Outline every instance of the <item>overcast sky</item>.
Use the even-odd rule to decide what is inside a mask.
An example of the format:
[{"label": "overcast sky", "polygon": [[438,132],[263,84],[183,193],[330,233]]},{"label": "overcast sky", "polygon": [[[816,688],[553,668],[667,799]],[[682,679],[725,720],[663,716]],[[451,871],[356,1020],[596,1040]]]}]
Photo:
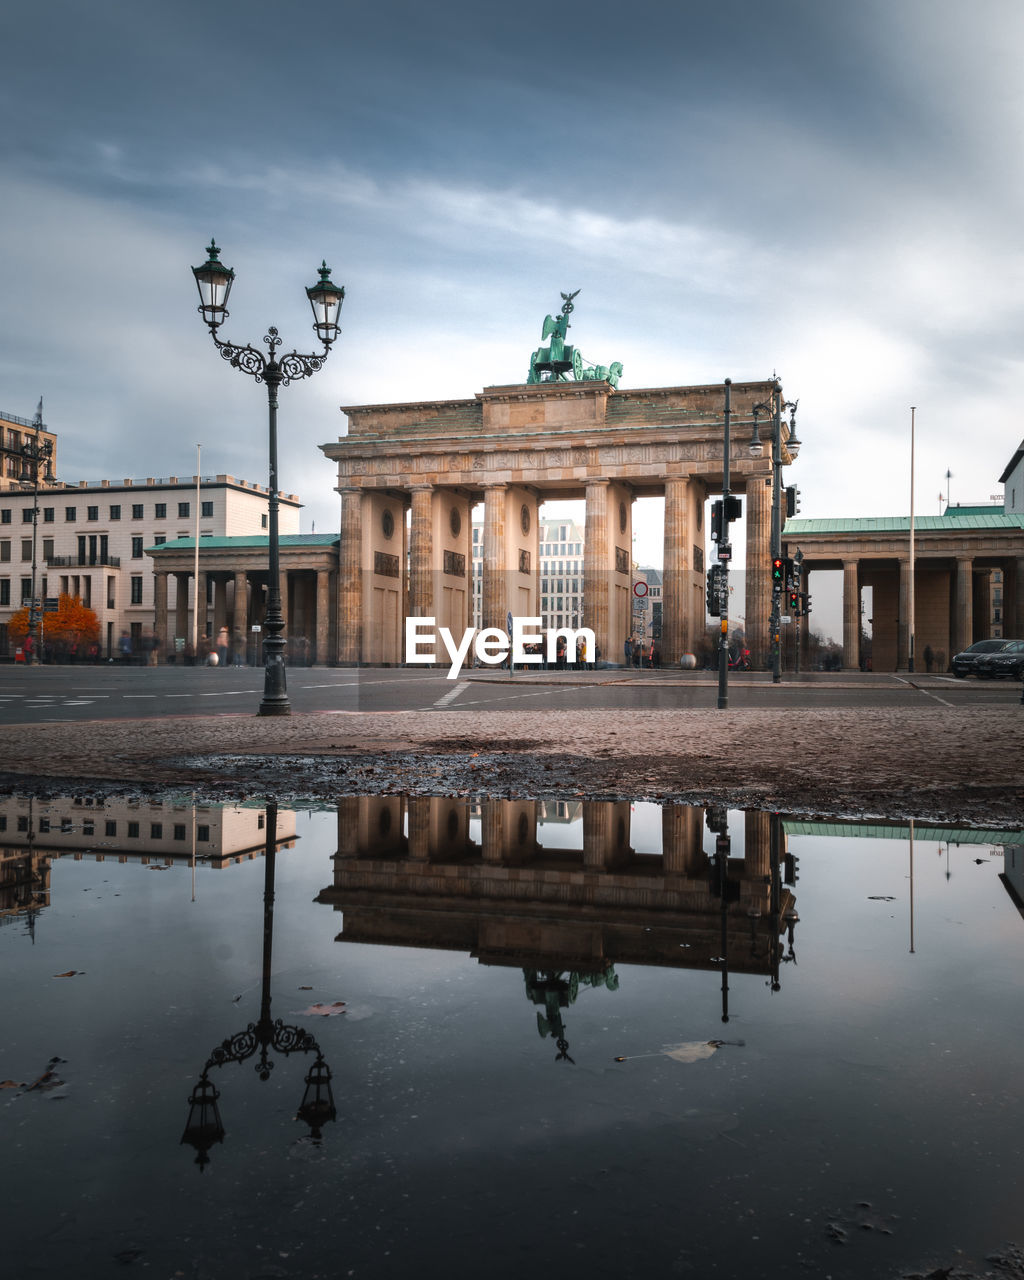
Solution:
[{"label": "overcast sky", "polygon": [[[316,447],[344,433],[339,405],[471,396],[483,386],[522,380],[544,316],[560,306],[559,292],[579,289],[571,336],[593,362],[623,361],[623,388],[782,377],[786,396],[798,400],[803,453],[786,478],[802,487],[802,516],[908,512],[910,405],[917,405],[917,512],[936,514],[950,469],[952,501],[987,501],[1022,436],[1023,10],[1020,0],[680,0],[512,5],[476,0],[269,3],[264,0],[36,0],[5,19],[0,407],[28,418],[43,394],[46,424],[60,435],[60,479],[192,475],[199,441],[204,469],[266,482],[266,392],[219,359],[199,316],[192,272],[213,234],[237,274],[223,337],[253,344],[275,323],[288,348],[315,349],[305,292],[323,256],[347,291],[341,338],[322,372],[281,392],[281,485],[307,502],[302,529],[339,527],[334,471]],[[639,540],[641,558],[659,558],[660,530]]]}]

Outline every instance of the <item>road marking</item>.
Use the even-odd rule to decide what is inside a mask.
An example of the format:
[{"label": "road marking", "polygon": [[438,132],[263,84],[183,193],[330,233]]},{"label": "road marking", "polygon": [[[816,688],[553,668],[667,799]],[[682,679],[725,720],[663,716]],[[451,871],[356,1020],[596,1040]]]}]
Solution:
[{"label": "road marking", "polygon": [[469,685],[469,682],[463,681],[458,683],[451,690],[434,702],[433,706],[438,708],[447,706],[462,694]]},{"label": "road marking", "polygon": [[158,696],[154,694],[148,694],[146,695],[122,695],[126,700],[131,699],[135,700],[146,699],[154,699]]}]

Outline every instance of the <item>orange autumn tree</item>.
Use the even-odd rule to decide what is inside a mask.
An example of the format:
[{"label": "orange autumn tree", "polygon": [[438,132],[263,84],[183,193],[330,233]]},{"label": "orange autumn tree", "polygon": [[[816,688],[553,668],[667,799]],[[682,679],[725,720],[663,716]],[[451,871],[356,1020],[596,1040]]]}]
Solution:
[{"label": "orange autumn tree", "polygon": [[[59,596],[57,611],[43,615],[43,633],[45,646],[58,646],[66,651],[86,647],[99,640],[100,624],[95,612],[82,604],[81,599],[64,593]],[[29,630],[29,610],[24,607],[13,613],[8,623],[9,634],[18,644],[22,643]],[[38,635],[38,628],[33,628],[33,641]]]}]

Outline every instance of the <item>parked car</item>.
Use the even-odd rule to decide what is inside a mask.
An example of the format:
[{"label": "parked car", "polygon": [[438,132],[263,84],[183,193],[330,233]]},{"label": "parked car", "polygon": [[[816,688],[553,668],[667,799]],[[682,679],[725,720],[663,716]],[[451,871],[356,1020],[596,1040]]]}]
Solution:
[{"label": "parked car", "polygon": [[964,678],[969,675],[977,673],[977,666],[982,657],[993,654],[1001,650],[1008,643],[1005,639],[991,638],[976,642],[963,651],[953,656],[951,665],[954,675],[958,678]]},{"label": "parked car", "polygon": [[979,656],[975,665],[975,673],[980,678],[1005,678],[1020,679],[1024,678],[1024,640],[1009,640],[1004,642],[1003,647],[993,652],[984,653]]}]

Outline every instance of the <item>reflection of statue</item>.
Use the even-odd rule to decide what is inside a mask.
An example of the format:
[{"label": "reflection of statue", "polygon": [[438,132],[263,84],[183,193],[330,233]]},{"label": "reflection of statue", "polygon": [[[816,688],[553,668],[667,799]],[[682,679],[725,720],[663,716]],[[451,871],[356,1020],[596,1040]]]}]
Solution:
[{"label": "reflection of statue", "polygon": [[567,375],[571,369],[575,381],[606,381],[616,388],[623,369],[620,362],[615,362],[609,366],[595,365],[585,361],[577,349],[565,341],[569,324],[569,316],[574,309],[573,301],[580,290],[568,294],[562,293],[563,304],[559,316],[546,316],[542,329],[542,339],[550,338],[550,344],[532,352],[527,382],[532,385],[545,381],[568,381]]},{"label": "reflection of statue", "polygon": [[272,1020],[270,1016],[270,983],[273,931],[274,880],[277,843],[277,803],[269,802],[266,809],[264,916],[261,1010],[259,1020],[227,1038],[213,1050],[189,1099],[189,1116],[181,1141],[197,1149],[196,1163],[201,1171],[209,1161],[209,1147],[222,1141],[225,1133],[217,1105],[219,1093],[209,1078],[210,1068],[246,1061],[259,1050],[261,1055],[254,1066],[260,1079],[268,1080],[274,1064],[268,1058],[268,1050],[287,1056],[295,1052],[316,1054],[315,1061],[305,1078],[305,1091],[296,1116],[310,1126],[313,1141],[320,1140],[322,1125],[335,1119],[336,1114],[331,1086],[331,1072],[314,1037],[305,1029],[284,1024],[281,1019]]},{"label": "reflection of statue", "polygon": [[527,997],[532,1003],[544,1006],[544,1013],[537,1012],[538,1032],[543,1039],[549,1036],[555,1040],[559,1051],[555,1060],[575,1061],[569,1056],[564,1026],[560,1011],[576,1001],[580,987],[604,987],[613,991],[618,989],[619,980],[610,961],[602,972],[585,974],[576,972],[562,973],[554,971],[523,970]]}]

